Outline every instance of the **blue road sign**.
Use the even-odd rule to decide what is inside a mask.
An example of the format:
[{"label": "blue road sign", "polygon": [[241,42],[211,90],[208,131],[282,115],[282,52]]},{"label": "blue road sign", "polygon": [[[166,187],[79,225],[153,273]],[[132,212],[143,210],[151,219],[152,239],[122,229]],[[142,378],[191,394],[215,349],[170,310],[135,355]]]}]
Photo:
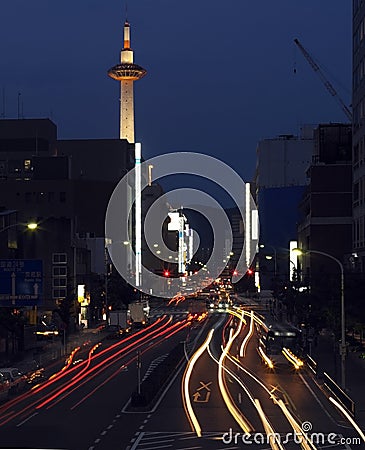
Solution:
[{"label": "blue road sign", "polygon": [[0,260],[0,306],[30,306],[39,305],[42,300],[43,277],[42,264],[42,260],[36,260],[9,259],[5,260]]}]

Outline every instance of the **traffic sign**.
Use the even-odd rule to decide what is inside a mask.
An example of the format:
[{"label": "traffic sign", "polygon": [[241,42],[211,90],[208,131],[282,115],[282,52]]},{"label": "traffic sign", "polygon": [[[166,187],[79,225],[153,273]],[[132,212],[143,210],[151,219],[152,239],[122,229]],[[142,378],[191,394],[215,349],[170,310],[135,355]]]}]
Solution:
[{"label": "traffic sign", "polygon": [[43,279],[42,260],[5,259],[7,260],[0,260],[0,306],[30,306],[39,305],[42,300]]}]

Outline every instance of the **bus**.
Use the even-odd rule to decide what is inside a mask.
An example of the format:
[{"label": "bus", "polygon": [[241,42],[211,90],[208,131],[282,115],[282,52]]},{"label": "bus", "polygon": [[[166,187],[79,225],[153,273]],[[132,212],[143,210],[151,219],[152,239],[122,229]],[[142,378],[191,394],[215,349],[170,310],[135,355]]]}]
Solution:
[{"label": "bus", "polygon": [[260,326],[258,351],[262,359],[267,366],[272,369],[276,366],[283,363],[288,363],[296,369],[300,369],[304,364],[300,358],[302,346],[302,334],[300,330],[292,325],[288,324],[273,324],[266,329],[261,327]]}]

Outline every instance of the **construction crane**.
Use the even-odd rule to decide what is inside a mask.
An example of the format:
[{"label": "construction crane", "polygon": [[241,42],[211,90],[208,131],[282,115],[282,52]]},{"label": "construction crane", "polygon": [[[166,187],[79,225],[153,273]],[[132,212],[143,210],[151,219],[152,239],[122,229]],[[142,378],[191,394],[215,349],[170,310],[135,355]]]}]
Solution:
[{"label": "construction crane", "polygon": [[341,107],[341,108],[349,120],[352,121],[352,112],[350,109],[343,101],[339,96],[337,92],[330,82],[327,79],[316,62],[313,59],[306,49],[302,45],[298,39],[294,39],[295,44],[297,45],[313,69],[317,74],[330,94],[334,97]]}]

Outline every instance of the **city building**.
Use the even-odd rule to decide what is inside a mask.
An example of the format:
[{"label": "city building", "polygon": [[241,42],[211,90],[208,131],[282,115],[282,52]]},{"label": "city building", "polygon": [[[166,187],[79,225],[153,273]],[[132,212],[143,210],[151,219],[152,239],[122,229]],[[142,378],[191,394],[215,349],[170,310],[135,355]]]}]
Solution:
[{"label": "city building", "polygon": [[[337,258],[345,264],[345,256],[351,254],[352,220],[352,171],[351,160],[352,130],[349,124],[331,124],[321,124],[314,131],[314,152],[311,163],[307,171],[309,182],[300,204],[301,220],[298,226],[298,247],[304,250],[317,250],[328,253]],[[321,258],[314,254],[310,254],[302,258],[302,278],[310,280],[312,286],[317,276],[321,280],[323,276],[323,271],[330,273],[334,272],[338,278],[339,272],[337,265],[328,258]]]},{"label": "city building", "polygon": [[300,136],[288,135],[281,135],[275,138],[266,139],[258,143],[257,152],[255,180],[256,190],[256,201],[258,210],[260,227],[259,268],[259,286],[262,291],[274,288],[275,280],[288,279],[290,270],[289,249],[289,241],[297,239],[297,225],[299,218],[298,204],[308,183],[306,172],[311,160],[313,152],[313,127],[303,126]]},{"label": "city building", "polygon": [[353,156],[352,160],[353,178],[353,204],[352,202],[353,227],[352,250],[357,255],[356,262],[356,268],[363,273],[365,272],[365,24],[365,2],[362,0],[353,0],[353,91],[352,95],[353,117]]},{"label": "city building", "polygon": [[294,306],[292,312],[299,314],[302,322],[316,328],[327,327],[337,331],[339,327],[340,306],[345,295],[346,300],[347,327],[355,320],[353,307],[356,302],[354,294],[358,289],[351,293],[352,281],[347,269],[350,265],[352,242],[352,166],[351,162],[352,146],[352,128],[350,124],[340,124],[332,123],[318,126],[315,131],[315,150],[311,164],[307,171],[309,184],[300,203],[301,219],[298,225],[298,245],[300,252],[298,263],[297,281],[304,294],[298,298],[298,291],[292,291],[292,298],[287,301],[287,307]]},{"label": "city building", "polygon": [[[17,226],[17,252],[11,251],[9,244],[7,252],[2,252],[1,258],[21,258],[39,259],[43,261],[43,302],[38,308],[44,312],[51,312],[58,304],[71,295],[75,296],[77,285],[81,283],[90,288],[90,277],[93,272],[103,276],[105,271],[104,250],[104,229],[105,213],[111,194],[121,177],[134,166],[134,147],[125,140],[115,139],[91,140],[57,140],[57,127],[50,119],[6,119],[0,121],[0,206],[17,212],[17,221],[24,224],[34,220],[39,225],[30,238],[29,233],[20,233]],[[9,236],[14,233],[14,229],[8,229],[5,234]]]}]

